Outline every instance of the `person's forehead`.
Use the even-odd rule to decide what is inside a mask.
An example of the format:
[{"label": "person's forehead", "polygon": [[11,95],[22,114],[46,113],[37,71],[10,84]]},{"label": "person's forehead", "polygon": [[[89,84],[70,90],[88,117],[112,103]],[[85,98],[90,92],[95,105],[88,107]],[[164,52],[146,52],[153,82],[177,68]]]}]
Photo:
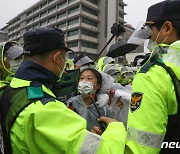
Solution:
[{"label": "person's forehead", "polygon": [[82,74],[81,76],[94,77],[95,77],[94,73],[93,72],[89,70],[85,70]]}]

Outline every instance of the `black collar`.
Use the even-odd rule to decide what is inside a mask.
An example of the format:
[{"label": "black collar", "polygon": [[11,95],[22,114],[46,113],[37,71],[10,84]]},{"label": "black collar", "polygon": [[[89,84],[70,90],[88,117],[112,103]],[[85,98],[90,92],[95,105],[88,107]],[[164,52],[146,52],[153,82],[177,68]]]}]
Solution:
[{"label": "black collar", "polygon": [[31,61],[23,61],[19,68],[18,69],[15,75],[15,77],[21,79],[31,81],[35,81],[41,83],[45,85],[49,88],[51,89],[53,85],[53,83],[54,85],[59,78],[55,75],[55,74],[43,67]]}]

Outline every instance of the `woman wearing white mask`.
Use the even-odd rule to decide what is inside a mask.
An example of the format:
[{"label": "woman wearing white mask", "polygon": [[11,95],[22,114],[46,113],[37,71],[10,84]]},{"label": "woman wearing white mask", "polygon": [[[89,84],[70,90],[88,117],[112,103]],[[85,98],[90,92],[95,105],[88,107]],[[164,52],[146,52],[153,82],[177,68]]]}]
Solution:
[{"label": "woman wearing white mask", "polygon": [[79,82],[78,89],[81,95],[76,96],[71,98],[67,101],[67,105],[72,109],[73,108],[76,112],[87,120],[87,129],[90,130],[91,130],[93,126],[97,126],[101,127],[97,120],[101,114],[101,116],[113,117],[112,116],[112,114],[110,110],[109,111],[109,107],[107,104],[109,98],[107,94],[98,94],[99,91],[101,87],[102,81],[102,75],[96,70],[92,68],[86,68],[81,72]]}]

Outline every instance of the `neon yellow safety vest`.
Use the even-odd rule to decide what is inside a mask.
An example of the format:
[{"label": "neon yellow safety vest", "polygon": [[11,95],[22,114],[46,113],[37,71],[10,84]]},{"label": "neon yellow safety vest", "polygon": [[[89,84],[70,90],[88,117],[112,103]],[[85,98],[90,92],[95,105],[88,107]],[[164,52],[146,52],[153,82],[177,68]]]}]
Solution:
[{"label": "neon yellow safety vest", "polygon": [[[10,132],[10,137],[12,149],[13,153],[18,154],[28,153],[37,154],[41,153],[44,154],[46,153],[51,154],[59,154],[63,153],[70,154],[84,153],[89,154],[89,153],[96,154],[123,154],[124,152],[126,133],[123,123],[119,122],[113,122],[109,124],[107,128],[101,136],[92,133],[86,130],[86,121],[81,117],[74,112],[69,109],[62,103],[57,100],[51,101],[46,104],[42,104],[41,101],[37,100],[25,108],[19,115],[13,125]],[[13,88],[17,88],[30,86],[30,81],[19,79],[14,77],[10,85]],[[42,85],[42,90],[46,93],[54,97],[55,97],[53,93],[46,86]],[[18,99],[23,101],[23,98]]]}]

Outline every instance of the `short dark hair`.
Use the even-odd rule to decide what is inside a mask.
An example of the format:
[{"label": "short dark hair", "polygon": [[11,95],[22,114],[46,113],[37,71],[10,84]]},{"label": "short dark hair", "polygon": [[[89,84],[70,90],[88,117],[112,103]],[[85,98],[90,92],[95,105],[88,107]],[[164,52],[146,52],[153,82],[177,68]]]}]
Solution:
[{"label": "short dark hair", "polygon": [[180,21],[171,21],[171,22],[177,33],[177,37],[180,38]]},{"label": "short dark hair", "polygon": [[83,72],[87,71],[91,71],[95,76],[97,80],[97,82],[101,87],[102,81],[102,76],[100,72],[92,68],[86,68],[82,70],[80,74],[80,77],[83,73]]},{"label": "short dark hair", "polygon": [[[180,38],[180,21],[169,21],[173,24],[172,25],[175,29],[177,33],[177,37]],[[151,25],[154,26],[160,31],[160,30],[163,25],[165,21],[159,21],[161,22],[157,22],[153,24]]]}]

